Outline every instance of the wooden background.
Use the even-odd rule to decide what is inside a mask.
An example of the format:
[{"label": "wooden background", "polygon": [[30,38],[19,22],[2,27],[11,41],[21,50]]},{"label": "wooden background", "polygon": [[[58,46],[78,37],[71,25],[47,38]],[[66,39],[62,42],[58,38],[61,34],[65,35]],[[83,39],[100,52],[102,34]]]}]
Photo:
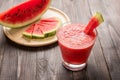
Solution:
[{"label": "wooden background", "polygon": [[[102,25],[99,26],[98,31],[98,38],[88,61],[88,65],[87,68],[81,71],[75,72],[70,71],[64,68],[61,63],[62,60],[58,44],[56,43],[48,46],[35,48],[26,47],[18,45],[12,42],[8,39],[5,36],[3,32],[3,28],[4,27],[0,26],[0,80],[120,80],[120,23],[120,0],[52,0],[52,2],[51,6],[55,7],[65,12],[70,18],[72,23],[76,23],[87,24],[93,13],[97,11],[101,12],[103,14],[105,21]],[[7,9],[12,6],[24,1],[25,0],[0,0],[0,12]]]}]

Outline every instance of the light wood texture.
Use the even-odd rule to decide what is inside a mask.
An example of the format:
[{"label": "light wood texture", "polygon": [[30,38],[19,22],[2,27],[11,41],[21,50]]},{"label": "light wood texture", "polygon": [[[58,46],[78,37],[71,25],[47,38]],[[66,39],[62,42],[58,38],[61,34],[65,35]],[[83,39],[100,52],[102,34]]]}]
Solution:
[{"label": "light wood texture", "polygon": [[[60,50],[58,44],[56,43],[46,46],[42,47],[38,47],[34,48],[22,46],[17,44],[13,42],[4,36],[3,32],[3,28],[4,27],[0,26],[0,80],[120,80],[120,30],[119,26],[120,14],[120,1],[118,0],[52,0],[52,2],[51,6],[59,9],[66,13],[71,20],[72,23],[76,23],[87,24],[87,23],[94,12],[98,11],[102,13],[104,17],[105,21],[104,23],[97,28],[98,34],[97,40],[92,51],[87,63],[88,64],[86,68],[84,70],[76,72],[73,72],[66,69],[62,66],[62,59]],[[0,12],[1,12],[7,9],[13,5],[15,5],[21,2],[26,1],[24,0],[0,0]]]}]

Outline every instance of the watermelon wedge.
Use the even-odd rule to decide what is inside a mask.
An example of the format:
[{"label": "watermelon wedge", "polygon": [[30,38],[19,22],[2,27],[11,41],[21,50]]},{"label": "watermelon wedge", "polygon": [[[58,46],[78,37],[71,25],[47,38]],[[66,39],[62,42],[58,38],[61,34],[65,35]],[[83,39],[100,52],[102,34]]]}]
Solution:
[{"label": "watermelon wedge", "polygon": [[102,14],[100,12],[96,12],[92,18],[90,20],[84,30],[85,33],[88,34],[91,32],[93,32],[93,30],[97,28],[103,21],[104,23],[104,20]]},{"label": "watermelon wedge", "polygon": [[35,24],[32,35],[32,38],[37,38],[41,39],[44,38],[44,35],[42,31],[39,26],[40,25]]},{"label": "watermelon wedge", "polygon": [[12,8],[4,12],[0,13],[0,24],[5,26],[8,27],[13,28],[17,28],[25,26],[34,22],[40,19],[40,18],[43,14],[48,8],[50,4],[51,0],[28,0],[24,2],[15,6]]},{"label": "watermelon wedge", "polygon": [[27,38],[38,38],[39,39],[44,38],[55,35],[56,34],[56,30],[61,26],[61,20],[59,18],[55,17],[51,17],[51,18],[42,19],[39,21],[35,23],[34,22],[34,26],[35,27],[31,26],[28,28],[23,32],[23,36],[27,36],[25,37],[30,36]]},{"label": "watermelon wedge", "polygon": [[60,20],[57,18],[52,18],[54,17],[47,19],[45,19],[41,20],[40,23],[40,27],[42,31],[46,38],[47,37],[57,34],[56,33],[56,31],[61,24]]}]

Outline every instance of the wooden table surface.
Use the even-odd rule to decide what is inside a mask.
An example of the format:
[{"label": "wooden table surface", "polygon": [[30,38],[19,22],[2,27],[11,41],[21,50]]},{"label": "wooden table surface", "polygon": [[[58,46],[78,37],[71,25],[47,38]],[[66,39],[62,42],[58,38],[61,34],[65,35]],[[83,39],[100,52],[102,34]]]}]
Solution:
[{"label": "wooden table surface", "polygon": [[[72,23],[74,23],[87,24],[93,13],[97,11],[101,12],[104,16],[105,22],[97,28],[98,32],[98,37],[94,47],[88,60],[87,66],[84,70],[76,72],[73,72],[66,69],[62,66],[61,61],[62,61],[61,54],[58,44],[56,43],[47,46],[34,48],[21,46],[13,42],[6,38],[3,32],[3,28],[4,27],[0,26],[0,80],[120,80],[120,0],[52,0],[52,2],[51,6],[55,7],[61,10],[67,14],[70,18]],[[0,10],[1,12],[6,9],[23,1],[25,0],[0,0]]]}]

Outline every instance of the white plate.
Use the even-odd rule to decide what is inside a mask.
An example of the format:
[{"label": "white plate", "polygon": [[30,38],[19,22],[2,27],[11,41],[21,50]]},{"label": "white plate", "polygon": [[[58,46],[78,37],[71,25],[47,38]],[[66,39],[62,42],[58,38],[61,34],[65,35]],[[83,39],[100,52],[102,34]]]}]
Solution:
[{"label": "white plate", "polygon": [[[11,28],[4,27],[4,32],[7,37],[14,42],[18,44],[26,46],[35,47],[43,46],[51,44],[57,41],[57,39],[56,35],[54,36],[43,39],[33,39],[23,38],[22,32],[27,28],[27,27],[15,29],[11,29]],[[59,17],[61,19],[62,23],[62,24],[66,24],[70,23],[70,19],[69,18],[65,13],[58,9],[51,7],[50,7],[46,13],[42,16],[42,18],[55,17]]]}]

